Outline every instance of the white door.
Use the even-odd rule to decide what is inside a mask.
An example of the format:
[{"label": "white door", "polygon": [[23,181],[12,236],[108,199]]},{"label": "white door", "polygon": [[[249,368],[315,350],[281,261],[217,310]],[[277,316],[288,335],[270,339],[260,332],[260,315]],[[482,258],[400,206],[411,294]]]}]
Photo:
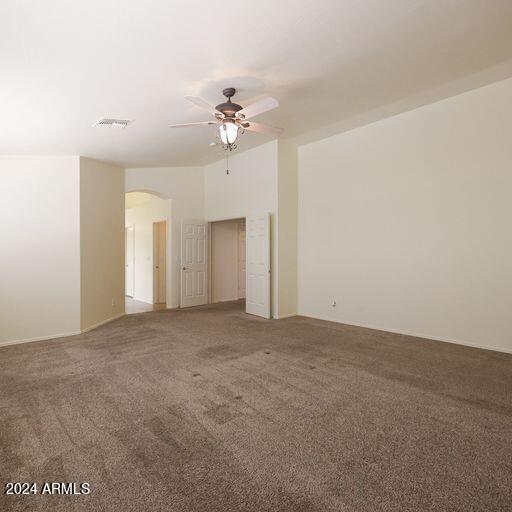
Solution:
[{"label": "white door", "polygon": [[258,215],[251,215],[246,217],[246,312],[252,314],[268,318],[270,318],[270,217],[268,213]]},{"label": "white door", "polygon": [[182,221],[181,251],[181,307],[187,307],[205,304],[208,302],[207,285],[207,223],[200,221]]},{"label": "white door", "polygon": [[245,223],[243,224],[238,224],[238,298],[240,299],[245,298],[246,294],[246,232]]},{"label": "white door", "polygon": [[134,247],[135,240],[134,239],[134,225],[125,228],[125,294],[130,297],[134,297],[134,258],[135,254]]}]

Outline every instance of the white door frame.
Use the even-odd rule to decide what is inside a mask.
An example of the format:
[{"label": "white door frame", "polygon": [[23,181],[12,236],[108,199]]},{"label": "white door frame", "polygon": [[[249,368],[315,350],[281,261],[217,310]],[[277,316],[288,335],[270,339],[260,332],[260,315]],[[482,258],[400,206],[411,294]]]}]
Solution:
[{"label": "white door frame", "polygon": [[[135,294],[135,224],[131,224],[125,227],[125,296],[129,297],[134,298]],[[132,295],[127,295],[127,281],[126,277],[127,273],[128,262],[126,258],[127,256],[128,241],[127,232],[130,228],[132,231],[132,263],[131,261],[132,267]]]},{"label": "white door frame", "polygon": [[[209,289],[208,294],[208,303],[211,303],[212,298],[211,295],[211,268],[210,270],[211,262],[211,224],[215,222],[231,220],[239,220],[244,219],[246,228],[246,245],[247,243],[247,227],[248,225],[247,220],[248,216],[253,216],[250,214],[244,214],[244,215],[224,217],[212,218],[207,220],[208,224],[208,241],[209,245],[208,254],[208,285]],[[269,257],[268,264],[269,286],[270,303],[269,308],[269,312],[267,318],[272,318],[272,299],[273,301],[272,292],[272,247],[272,215],[268,212],[263,212],[269,216]],[[247,269],[247,260],[246,263],[246,313],[247,311],[247,278],[248,274]],[[246,251],[246,259],[247,257],[247,249]]]},{"label": "white door frame", "polygon": [[207,220],[208,226],[207,234],[208,238],[208,275],[207,279],[208,285],[208,304],[212,304],[212,274],[211,270],[212,258],[212,224],[217,222],[230,221],[239,221],[243,220],[246,224],[246,218],[245,214],[240,216],[232,217],[218,218]]}]

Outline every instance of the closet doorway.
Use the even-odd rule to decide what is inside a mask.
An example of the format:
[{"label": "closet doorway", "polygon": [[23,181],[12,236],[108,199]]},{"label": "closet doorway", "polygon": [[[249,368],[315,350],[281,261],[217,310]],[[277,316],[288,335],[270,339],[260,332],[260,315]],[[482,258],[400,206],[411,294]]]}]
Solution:
[{"label": "closet doorway", "polygon": [[210,222],[210,302],[214,303],[238,300],[245,301],[246,281],[246,235],[245,218],[234,219]]}]

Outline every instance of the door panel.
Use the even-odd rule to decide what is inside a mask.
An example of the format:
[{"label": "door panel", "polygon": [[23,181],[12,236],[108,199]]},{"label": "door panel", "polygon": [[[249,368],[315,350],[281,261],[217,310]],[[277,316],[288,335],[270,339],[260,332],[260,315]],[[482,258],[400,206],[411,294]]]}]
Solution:
[{"label": "door panel", "polygon": [[181,307],[187,307],[205,304],[208,302],[207,291],[207,223],[200,221],[182,221],[182,236],[181,245],[182,249],[181,262]]},{"label": "door panel", "polygon": [[238,224],[238,298],[241,299],[246,297],[246,229],[245,224]]},{"label": "door panel", "polygon": [[270,318],[270,217],[268,213],[265,214],[248,216],[246,219],[246,312],[252,314],[268,318]]}]

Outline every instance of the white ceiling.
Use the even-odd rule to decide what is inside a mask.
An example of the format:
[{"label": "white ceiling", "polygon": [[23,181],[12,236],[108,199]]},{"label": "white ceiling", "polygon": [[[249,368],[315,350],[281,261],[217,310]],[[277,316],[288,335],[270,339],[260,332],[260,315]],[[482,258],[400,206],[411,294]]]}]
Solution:
[{"label": "white ceiling", "polygon": [[[287,137],[300,137],[345,120],[352,119],[493,66],[512,58],[512,2],[508,0],[312,0],[218,2],[210,0],[155,0],[151,2],[121,0],[1,0],[0,11],[0,154],[78,154],[131,166],[199,165],[220,159],[222,150],[207,144],[214,139],[213,128],[169,129],[167,124],[207,120],[209,115],[185,100],[184,95],[199,95],[214,104],[222,100],[220,92],[227,85],[241,89],[236,98],[242,105],[268,94],[280,100],[281,108],[254,119],[285,128]],[[90,126],[102,116],[134,119],[134,124],[125,129]],[[246,133],[240,140],[241,150],[269,140],[265,135]]]}]

